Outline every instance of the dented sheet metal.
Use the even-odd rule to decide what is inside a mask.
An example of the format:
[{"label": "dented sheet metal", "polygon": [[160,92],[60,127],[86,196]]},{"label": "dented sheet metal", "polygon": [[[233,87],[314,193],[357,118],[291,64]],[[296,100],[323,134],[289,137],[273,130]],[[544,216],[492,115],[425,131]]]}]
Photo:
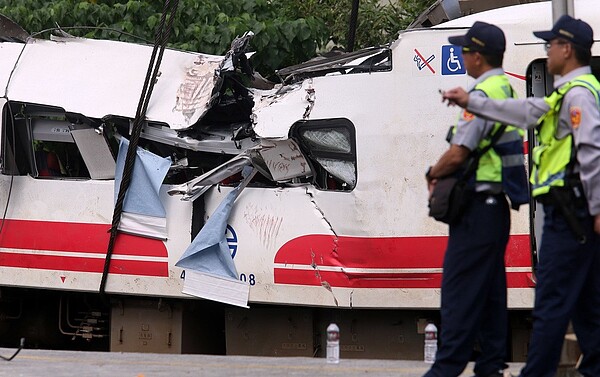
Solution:
[{"label": "dented sheet metal", "polygon": [[[134,118],[152,50],[149,46],[112,41],[77,38],[63,38],[59,41],[29,39],[27,44],[3,45],[2,51],[9,46],[12,57],[24,47],[24,52],[17,64],[7,92],[11,100],[44,104],[63,108],[67,111],[82,113],[90,117],[101,118],[109,114]],[[185,129],[197,122],[209,107],[208,100],[217,81],[214,70],[224,59],[220,56],[165,50],[158,77],[147,111],[147,120],[168,123],[172,129]]]},{"label": "dented sheet metal", "polygon": [[191,65],[185,67],[185,77],[183,82],[178,88],[176,96],[176,103],[173,111],[181,113],[185,120],[185,126],[171,127],[175,129],[187,128],[192,124],[192,120],[202,117],[208,109],[212,98],[215,85],[219,79],[218,72],[219,65],[223,62],[221,58],[203,56],[199,55]]},{"label": "dented sheet metal", "polygon": [[382,66],[386,70],[389,62],[387,56],[390,50],[389,47],[382,46],[380,47],[372,47],[345,54],[341,54],[327,58],[314,59],[310,61],[278,70],[277,73],[280,77],[286,80],[297,77],[305,77],[316,72],[324,72],[328,74],[335,73],[351,73],[352,70],[369,71],[381,70]]},{"label": "dented sheet metal", "polygon": [[261,145],[248,150],[236,156],[206,173],[185,183],[169,189],[168,195],[182,195],[182,200],[194,200],[204,193],[211,186],[217,184],[230,177],[241,172],[244,167],[252,165],[265,176],[277,182],[286,182],[298,177],[310,177],[312,173],[310,166],[295,140],[289,139],[280,141],[262,139]]},{"label": "dented sheet metal", "polygon": [[283,88],[274,94],[270,91],[265,95],[254,99],[258,101],[255,105],[253,116],[254,131],[259,136],[263,138],[282,139],[286,139],[289,133],[289,129],[293,123],[299,120],[306,119],[310,116],[310,111],[313,107],[315,102],[315,97],[319,95],[314,90],[311,79],[304,82]]}]

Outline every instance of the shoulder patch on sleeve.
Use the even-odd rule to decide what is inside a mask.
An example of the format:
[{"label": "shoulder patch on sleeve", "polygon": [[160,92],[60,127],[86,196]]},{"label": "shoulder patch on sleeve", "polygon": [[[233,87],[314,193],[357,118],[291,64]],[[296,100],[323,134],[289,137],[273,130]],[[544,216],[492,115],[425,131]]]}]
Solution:
[{"label": "shoulder patch on sleeve", "polygon": [[581,122],[581,118],[582,112],[580,107],[578,106],[571,106],[569,110],[571,125],[573,129],[577,129],[579,126]]},{"label": "shoulder patch on sleeve", "polygon": [[473,114],[469,112],[465,109],[462,114],[462,119],[468,122],[469,121],[473,120],[475,118],[474,114]]}]

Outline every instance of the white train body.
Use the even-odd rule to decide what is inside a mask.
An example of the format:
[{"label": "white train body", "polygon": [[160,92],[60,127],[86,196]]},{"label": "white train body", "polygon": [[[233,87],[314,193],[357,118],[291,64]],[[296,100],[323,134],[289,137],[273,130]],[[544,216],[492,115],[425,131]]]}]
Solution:
[{"label": "white train body", "polygon": [[[552,24],[550,2],[503,8],[465,17],[428,29],[404,31],[389,48],[376,49],[320,73],[318,67],[289,70],[290,84],[270,90],[251,89],[255,104],[249,117],[254,136],[233,141],[231,135],[220,138],[207,121],[202,127],[210,137],[182,136],[182,131],[192,130],[209,110],[205,102],[182,106],[182,90],[190,85],[190,71],[201,58],[220,62],[222,58],[166,49],[147,113],[148,123],[162,126],[169,136],[162,140],[146,128],[141,137],[146,143],[163,144],[176,149],[221,156],[210,168],[252,147],[292,140],[301,145],[298,129],[336,130],[344,134],[350,148],[337,161],[354,168],[356,181],[335,179],[326,173],[321,177],[326,183],[316,184],[318,152],[302,150],[303,158],[310,162],[313,174],[249,185],[239,194],[228,220],[228,241],[239,278],[249,284],[248,305],[271,304],[279,306],[372,309],[438,309],[443,256],[448,234],[448,227],[428,217],[424,172],[447,148],[445,137],[448,127],[456,121],[458,110],[442,104],[437,90],[467,85],[473,80],[465,73],[459,50],[448,44],[448,36],[462,34],[476,19],[493,23],[504,29],[508,43],[503,66],[520,98],[533,94],[545,83],[543,42],[532,35],[533,30],[545,30]],[[7,207],[0,234],[0,286],[96,293],[100,287],[114,205],[114,179],[83,177],[41,177],[37,168],[22,162],[18,174],[8,166],[13,135],[35,145],[36,137],[35,119],[53,120],[58,113],[73,114],[49,132],[69,133],[77,119],[133,121],[152,47],[109,41],[62,38],[56,41],[36,39],[23,43],[1,42],[0,85],[3,95],[0,191],[0,209]],[[166,193],[182,183],[162,184],[159,197],[167,213],[164,238],[119,233],[107,280],[106,294],[191,300],[196,299],[183,293],[183,270],[175,265],[197,232],[192,222],[209,218],[234,186],[218,183],[197,199],[203,207]],[[529,309],[533,306],[532,251],[532,223],[528,205],[512,213],[511,236],[506,258],[510,309]],[[594,26],[600,22],[600,9],[594,0],[576,0],[574,13]],[[271,174],[296,167],[283,157],[263,161]],[[371,71],[362,64],[378,53],[385,58],[371,60]],[[600,46],[593,46],[594,55],[600,55]],[[24,131],[6,131],[14,125]],[[83,122],[81,127],[97,128]]]}]

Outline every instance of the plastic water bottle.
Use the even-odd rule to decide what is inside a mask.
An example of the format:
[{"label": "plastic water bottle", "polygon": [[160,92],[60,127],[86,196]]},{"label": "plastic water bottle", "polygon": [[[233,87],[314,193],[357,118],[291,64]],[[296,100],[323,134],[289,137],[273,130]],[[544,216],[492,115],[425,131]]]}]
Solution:
[{"label": "plastic water bottle", "polygon": [[339,327],[335,323],[331,323],[327,328],[327,344],[326,353],[327,363],[338,364],[339,362],[340,347],[339,346]]},{"label": "plastic water bottle", "polygon": [[424,362],[430,364],[434,364],[437,350],[437,327],[433,323],[429,323],[425,328],[425,333],[424,356]]}]

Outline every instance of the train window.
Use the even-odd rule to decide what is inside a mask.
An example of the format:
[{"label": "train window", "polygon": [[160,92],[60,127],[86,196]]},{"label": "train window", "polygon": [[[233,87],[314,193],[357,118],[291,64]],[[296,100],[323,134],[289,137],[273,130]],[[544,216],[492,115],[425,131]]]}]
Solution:
[{"label": "train window", "polygon": [[297,122],[293,129],[293,132],[300,145],[301,150],[308,158],[313,168],[314,174],[314,184],[320,189],[338,191],[350,191],[354,189],[357,180],[355,134],[353,125],[348,119],[333,119]]},{"label": "train window", "polygon": [[34,177],[73,179],[114,179],[115,164],[113,156],[100,130],[86,124],[69,120],[67,114],[59,109],[27,104],[13,103],[5,107],[3,122],[2,145],[3,173],[15,175],[30,175]]},{"label": "train window", "polygon": [[2,131],[2,146],[1,150],[2,154],[2,173],[9,175],[25,175],[30,174],[33,170],[32,166],[33,156],[31,153],[31,148],[26,147],[28,138],[25,119],[19,118],[13,118],[9,106],[5,106]]},{"label": "train window", "polygon": [[31,143],[35,157],[34,162],[35,169],[32,175],[39,177],[60,177],[83,178],[89,178],[89,172],[71,134],[69,123],[65,121],[40,118],[29,118],[29,126],[31,134]]}]

